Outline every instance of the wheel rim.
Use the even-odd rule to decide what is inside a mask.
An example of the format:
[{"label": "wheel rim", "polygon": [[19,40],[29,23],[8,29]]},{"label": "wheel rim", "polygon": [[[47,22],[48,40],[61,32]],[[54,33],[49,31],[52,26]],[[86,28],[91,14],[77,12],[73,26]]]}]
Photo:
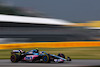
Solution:
[{"label": "wheel rim", "polygon": [[44,56],[43,58],[44,62],[47,62],[47,56]]},{"label": "wheel rim", "polygon": [[15,56],[11,56],[11,61],[15,61]]},{"label": "wheel rim", "polygon": [[11,56],[11,61],[14,62],[16,61],[16,56],[14,55]]},{"label": "wheel rim", "polygon": [[42,58],[44,63],[48,63],[49,61],[49,56],[48,55],[44,55]]}]

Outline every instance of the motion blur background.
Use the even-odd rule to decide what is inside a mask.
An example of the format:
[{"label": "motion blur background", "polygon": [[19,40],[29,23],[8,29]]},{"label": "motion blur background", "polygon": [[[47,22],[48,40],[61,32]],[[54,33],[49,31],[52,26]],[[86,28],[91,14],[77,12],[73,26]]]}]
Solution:
[{"label": "motion blur background", "polygon": [[[81,0],[83,1],[78,0],[72,1],[74,0],[62,0],[64,1],[58,0],[52,1],[42,0],[44,1],[36,0],[20,0],[22,1],[16,0],[0,0],[0,14],[14,15],[23,16],[36,17],[53,18],[63,19],[67,21],[70,21],[70,23],[74,23],[77,25],[71,25],[73,26],[68,25],[64,26],[58,25],[60,26],[54,25],[47,25],[39,24],[34,25],[34,23],[32,24],[17,24],[5,22],[6,23],[1,22],[0,25],[0,37],[1,37],[5,39],[1,39],[2,41],[0,42],[3,42],[3,40],[7,40],[6,38],[11,38],[9,39],[8,40],[10,41],[14,40],[19,42],[24,41],[26,42],[27,40],[30,41],[35,41],[33,42],[42,41],[75,41],[79,41],[96,40],[100,40],[100,31],[99,33],[100,21],[99,23],[100,18],[99,11],[100,13],[99,4],[100,0],[86,0]],[[19,39],[17,38],[21,38],[21,40]],[[24,33],[28,32],[27,33],[27,34]],[[12,38],[14,38],[14,39],[10,39]],[[37,38],[36,36],[37,34]],[[18,36],[19,35],[21,36]]]}]

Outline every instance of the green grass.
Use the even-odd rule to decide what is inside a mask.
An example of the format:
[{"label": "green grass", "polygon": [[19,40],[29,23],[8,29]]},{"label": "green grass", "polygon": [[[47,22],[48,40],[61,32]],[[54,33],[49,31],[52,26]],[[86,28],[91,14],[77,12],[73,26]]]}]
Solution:
[{"label": "green grass", "polygon": [[[72,47],[74,48],[39,48],[40,51],[47,51],[45,52],[57,55],[58,53],[62,53],[65,54],[66,57],[69,56],[73,59],[100,59],[100,47],[76,47],[78,48]],[[0,50],[0,59],[9,59],[11,54],[9,53],[13,50],[11,49],[7,50]],[[32,50],[32,48],[26,48],[28,49],[23,49],[21,50],[27,51]]]}]

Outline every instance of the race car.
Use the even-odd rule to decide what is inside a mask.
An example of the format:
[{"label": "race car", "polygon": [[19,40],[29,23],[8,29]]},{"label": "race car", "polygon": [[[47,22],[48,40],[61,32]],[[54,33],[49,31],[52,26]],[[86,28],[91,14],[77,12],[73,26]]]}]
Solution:
[{"label": "race car", "polygon": [[26,52],[22,50],[13,50],[11,53],[11,59],[10,57],[11,62],[15,63],[20,61],[31,62],[37,62],[50,63],[51,61],[55,62],[62,63],[65,61],[71,61],[71,58],[69,57],[68,56],[66,60],[65,57],[65,55],[61,53],[60,53],[57,55],[50,54],[45,52],[46,51],[39,51],[38,49],[35,49],[31,50],[27,52]]}]

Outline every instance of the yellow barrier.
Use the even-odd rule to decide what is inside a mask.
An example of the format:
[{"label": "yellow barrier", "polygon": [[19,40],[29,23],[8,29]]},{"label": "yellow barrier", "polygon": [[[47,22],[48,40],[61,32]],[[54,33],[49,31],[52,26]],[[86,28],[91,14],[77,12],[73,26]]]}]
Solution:
[{"label": "yellow barrier", "polygon": [[20,48],[59,48],[72,47],[95,47],[100,46],[100,42],[96,41],[94,42],[45,42],[31,43],[23,43],[9,44],[0,44],[0,49],[7,49]]},{"label": "yellow barrier", "polygon": [[88,21],[88,23],[74,23],[77,25],[71,25],[69,26],[73,26],[84,27],[100,27],[100,21]]}]

